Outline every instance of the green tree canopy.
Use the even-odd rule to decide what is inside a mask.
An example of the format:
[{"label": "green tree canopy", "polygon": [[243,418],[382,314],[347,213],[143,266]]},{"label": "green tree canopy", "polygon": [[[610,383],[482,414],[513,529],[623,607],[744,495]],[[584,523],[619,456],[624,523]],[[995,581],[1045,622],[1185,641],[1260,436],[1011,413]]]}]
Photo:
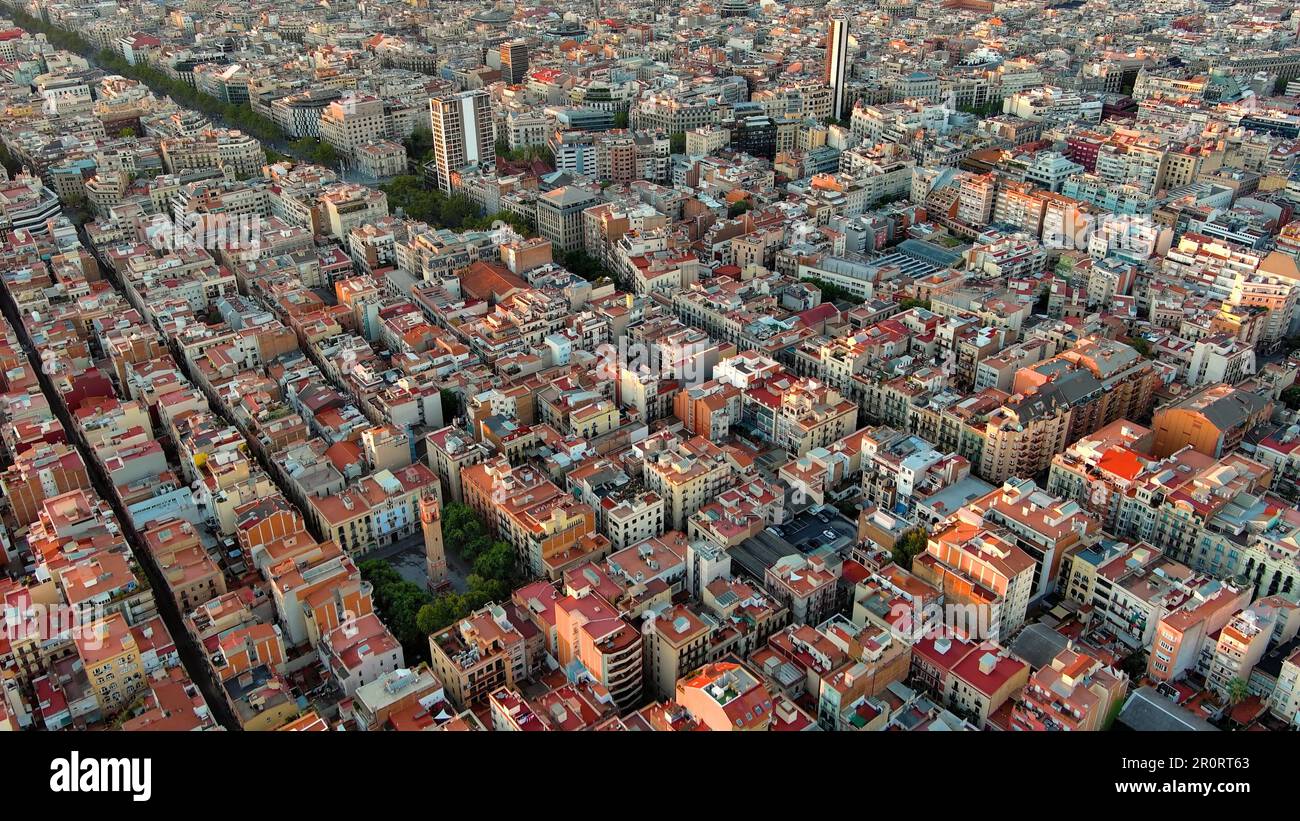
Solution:
[{"label": "green tree canopy", "polygon": [[430,128],[419,126],[403,142],[409,158],[421,161],[432,159],[433,153],[433,139]]},{"label": "green tree canopy", "polygon": [[529,221],[515,214],[506,212],[485,215],[475,202],[462,194],[446,195],[442,192],[428,187],[421,178],[411,175],[403,175],[394,178],[379,186],[388,198],[390,209],[401,208],[407,217],[425,222],[436,227],[446,227],[455,230],[491,230],[499,221],[508,224],[523,236],[531,236],[536,231]]},{"label": "green tree canopy", "polygon": [[364,580],[372,586],[374,603],[381,619],[402,646],[407,661],[412,664],[429,660],[427,637],[428,633],[422,630],[418,622],[418,615],[422,608],[431,603],[431,596],[426,590],[414,583],[406,580],[386,561],[376,559],[362,562],[358,568]]},{"label": "green tree canopy", "polygon": [[1249,695],[1249,687],[1247,682],[1243,678],[1235,677],[1228,682],[1226,690],[1226,694],[1229,704],[1235,706],[1246,700]]},{"label": "green tree canopy", "polygon": [[1283,390],[1280,396],[1282,402],[1289,408],[1294,410],[1300,407],[1300,385],[1293,385]]},{"label": "green tree canopy", "polygon": [[916,528],[903,535],[893,547],[892,552],[894,562],[910,571],[915,557],[925,551],[929,536],[928,532],[922,528]]},{"label": "green tree canopy", "polygon": [[604,278],[612,278],[612,276],[596,258],[592,256],[584,249],[579,248],[560,255],[559,263],[566,269],[588,281],[594,281]]},{"label": "green tree canopy", "polygon": [[474,559],[474,573],[479,576],[488,579],[511,580],[515,574],[515,552],[512,546],[504,541],[495,541],[486,549],[480,552]]}]

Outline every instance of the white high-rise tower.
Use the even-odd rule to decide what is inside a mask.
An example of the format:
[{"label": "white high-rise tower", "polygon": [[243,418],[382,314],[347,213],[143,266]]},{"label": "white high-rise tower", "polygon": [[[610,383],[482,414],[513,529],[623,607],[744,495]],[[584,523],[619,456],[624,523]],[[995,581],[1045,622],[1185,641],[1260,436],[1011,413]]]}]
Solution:
[{"label": "white high-rise tower", "polygon": [[466,168],[485,166],[490,168],[495,163],[495,147],[489,94],[482,89],[436,96],[429,100],[431,127],[438,187],[445,193],[452,193],[452,175]]},{"label": "white high-rise tower", "polygon": [[849,22],[847,16],[838,15],[831,17],[827,35],[825,73],[825,83],[832,88],[832,116],[837,119],[843,116],[846,100],[846,82],[848,69],[849,33]]}]

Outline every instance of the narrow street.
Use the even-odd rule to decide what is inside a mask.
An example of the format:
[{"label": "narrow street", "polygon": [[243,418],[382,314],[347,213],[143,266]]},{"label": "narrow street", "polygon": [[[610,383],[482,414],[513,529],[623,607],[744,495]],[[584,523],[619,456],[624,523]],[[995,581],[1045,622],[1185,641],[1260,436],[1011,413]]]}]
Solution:
[{"label": "narrow street", "polygon": [[[310,530],[314,529],[312,516],[294,498],[293,494],[282,485],[276,468],[265,455],[261,448],[249,447],[249,453],[271,480],[281,494],[299,513]],[[116,274],[90,242],[83,229],[79,227],[79,237],[84,246],[91,250],[100,266],[104,276],[120,294],[125,292]],[[188,364],[168,338],[168,352],[177,368],[189,383],[197,388]],[[239,429],[234,419],[221,404],[208,397],[207,408],[221,420],[235,428]],[[239,432],[247,438],[242,430]]]},{"label": "narrow street", "polygon": [[184,668],[203,694],[215,719],[226,729],[238,729],[238,724],[211,672],[204,649],[193,640],[184,626],[183,617],[170,594],[168,585],[116,496],[104,470],[85,443],[48,376],[40,366],[40,361],[15,304],[6,289],[0,289],[0,305],[7,320],[18,336],[29,361],[37,371],[41,388],[72,443],[81,454],[96,493],[109,503],[122,528],[138,566],[146,576],[157,605],[158,611],[171,635]]}]

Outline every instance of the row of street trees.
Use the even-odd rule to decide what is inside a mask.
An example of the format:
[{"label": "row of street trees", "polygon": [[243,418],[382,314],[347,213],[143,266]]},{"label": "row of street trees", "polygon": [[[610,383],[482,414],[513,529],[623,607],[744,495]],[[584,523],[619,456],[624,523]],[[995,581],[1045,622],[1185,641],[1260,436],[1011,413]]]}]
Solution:
[{"label": "row of street trees", "polygon": [[394,178],[378,187],[387,195],[390,210],[401,207],[407,217],[454,230],[488,230],[498,221],[508,223],[521,234],[528,236],[535,233],[535,228],[529,221],[513,213],[503,211],[496,214],[484,215],[476,202],[461,194],[447,195],[440,191],[427,186],[421,178],[413,175],[405,175]]},{"label": "row of street trees", "polygon": [[273,121],[257,113],[248,105],[224,102],[212,96],[200,92],[191,85],[149,65],[133,65],[115,51],[100,49],[78,33],[64,30],[11,5],[9,12],[15,23],[24,29],[45,34],[50,43],[59,48],[83,55],[94,55],[94,60],[106,70],[144,83],[157,93],[165,94],[181,105],[198,111],[264,141],[280,141],[284,134]]}]

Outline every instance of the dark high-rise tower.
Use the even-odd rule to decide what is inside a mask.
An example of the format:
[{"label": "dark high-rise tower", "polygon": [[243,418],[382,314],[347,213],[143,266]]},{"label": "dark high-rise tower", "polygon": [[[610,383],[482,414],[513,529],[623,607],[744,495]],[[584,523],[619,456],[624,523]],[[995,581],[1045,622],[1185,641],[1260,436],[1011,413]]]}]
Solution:
[{"label": "dark high-rise tower", "polygon": [[500,56],[502,75],[503,80],[509,84],[516,85],[523,83],[529,69],[529,52],[526,43],[521,40],[513,40],[500,45]]}]

